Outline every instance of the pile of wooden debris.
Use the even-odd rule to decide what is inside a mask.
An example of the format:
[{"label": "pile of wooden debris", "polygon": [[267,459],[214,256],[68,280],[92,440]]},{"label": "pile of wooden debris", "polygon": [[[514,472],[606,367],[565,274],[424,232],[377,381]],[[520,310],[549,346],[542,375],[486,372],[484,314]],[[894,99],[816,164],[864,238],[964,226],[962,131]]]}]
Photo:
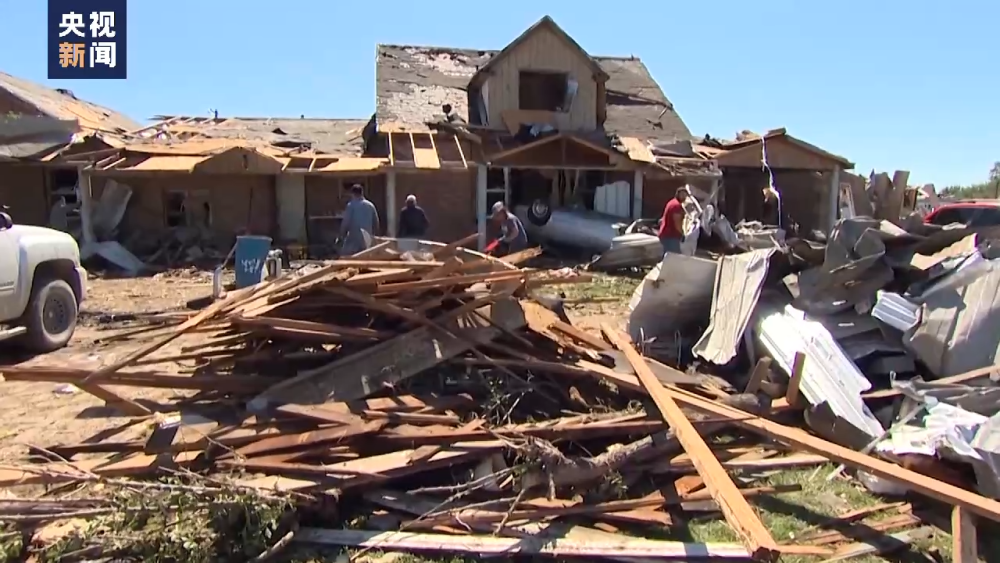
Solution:
[{"label": "pile of wooden debris", "polygon": [[[113,394],[104,385],[164,387],[197,391],[154,416],[158,423],[147,441],[96,440],[37,449],[47,461],[0,469],[0,487],[135,479],[179,471],[205,476],[214,486],[253,491],[264,497],[288,495],[292,523],[274,550],[295,542],[395,550],[689,560],[696,557],[773,559],[783,554],[830,555],[854,536],[835,526],[862,520],[875,510],[849,515],[792,543],[776,541],[748,500],[796,489],[758,483],[776,469],[838,462],[979,515],[1000,521],[1000,503],[886,461],[830,443],[799,428],[775,422],[768,398],[738,393],[725,382],[707,375],[685,373],[644,357],[618,328],[603,325],[601,336],[575,328],[556,306],[531,299],[532,288],[549,283],[568,283],[577,278],[517,266],[538,253],[530,250],[502,261],[460,249],[459,244],[403,250],[390,240],[363,253],[233,292],[188,318],[160,317],[162,324],[131,331],[127,336],[150,341],[123,360],[93,372],[68,368],[2,368],[6,380],[69,382],[141,417],[151,409]],[[645,539],[684,519],[720,512],[742,543],[724,544]],[[69,504],[58,510],[21,500],[18,511],[32,507],[30,522],[100,513],[94,504]],[[197,332],[205,341],[180,355],[156,356],[171,340]],[[194,361],[191,375],[170,375],[148,370],[155,364]],[[919,520],[904,512],[880,531],[913,527]],[[335,515],[314,508],[322,500],[336,503]],[[794,373],[787,401],[798,400]],[[363,517],[364,529],[343,526]],[[11,520],[11,510],[0,510],[0,520]]]}]

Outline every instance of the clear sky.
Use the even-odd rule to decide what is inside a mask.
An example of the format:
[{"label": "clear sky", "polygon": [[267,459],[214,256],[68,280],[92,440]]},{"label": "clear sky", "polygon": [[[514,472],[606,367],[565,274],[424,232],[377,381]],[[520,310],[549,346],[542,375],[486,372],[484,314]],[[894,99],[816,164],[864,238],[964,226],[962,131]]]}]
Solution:
[{"label": "clear sky", "polygon": [[638,56],[643,60],[692,131],[729,139],[742,129],[758,131],[784,126],[793,135],[857,162],[856,171],[909,169],[912,183],[934,182],[938,187],[984,181],[993,162],[1000,159],[1000,75],[999,2],[987,0],[942,2],[889,0],[756,0],[589,2],[578,0],[476,2],[391,0],[381,2],[221,0],[129,1],[127,81],[46,81],[45,0],[0,0],[0,70],[55,87],[70,88],[80,97],[115,108],[142,122],[156,114],[208,115],[215,108],[223,115],[368,118],[374,110],[375,45],[379,42],[498,49],[547,13],[593,55]]}]

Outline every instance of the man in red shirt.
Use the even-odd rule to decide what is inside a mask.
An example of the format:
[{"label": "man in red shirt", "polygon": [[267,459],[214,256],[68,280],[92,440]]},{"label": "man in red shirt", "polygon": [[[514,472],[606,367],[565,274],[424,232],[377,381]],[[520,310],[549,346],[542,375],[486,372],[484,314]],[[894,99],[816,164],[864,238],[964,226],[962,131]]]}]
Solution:
[{"label": "man in red shirt", "polygon": [[677,189],[674,198],[669,201],[665,206],[658,235],[663,247],[664,254],[669,253],[681,253],[681,245],[683,238],[683,225],[685,214],[683,203],[688,196],[688,192],[686,188],[682,187]]}]

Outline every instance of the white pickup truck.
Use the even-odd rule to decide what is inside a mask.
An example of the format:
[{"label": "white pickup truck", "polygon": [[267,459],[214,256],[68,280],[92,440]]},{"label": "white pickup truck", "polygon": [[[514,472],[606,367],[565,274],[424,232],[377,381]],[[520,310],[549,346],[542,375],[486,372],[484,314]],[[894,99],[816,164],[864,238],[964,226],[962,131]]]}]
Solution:
[{"label": "white pickup truck", "polygon": [[68,343],[76,329],[79,306],[86,296],[87,272],[80,266],[80,253],[76,240],[68,234],[60,231],[36,226],[14,225],[8,213],[0,213],[0,340],[12,340],[33,352],[42,353],[59,349]]}]

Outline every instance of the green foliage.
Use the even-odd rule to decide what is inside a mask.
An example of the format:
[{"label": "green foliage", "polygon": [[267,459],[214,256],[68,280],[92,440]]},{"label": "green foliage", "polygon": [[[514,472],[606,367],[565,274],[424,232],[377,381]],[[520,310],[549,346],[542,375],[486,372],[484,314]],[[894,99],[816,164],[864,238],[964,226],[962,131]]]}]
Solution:
[{"label": "green foliage", "polygon": [[[38,561],[49,562],[85,559],[100,555],[129,560],[170,563],[178,562],[209,563],[217,561],[246,561],[260,554],[279,539],[289,524],[290,504],[286,501],[237,490],[214,490],[209,493],[201,493],[195,488],[182,486],[160,490],[122,488],[111,491],[110,503],[115,509],[113,513],[91,519],[81,529],[45,546],[31,546],[30,551]],[[20,534],[0,543],[0,556],[9,561],[10,554],[20,551]]]},{"label": "green foliage", "polygon": [[991,199],[997,197],[997,184],[994,182],[984,182],[966,186],[950,186],[943,189],[940,194],[962,199]]}]

